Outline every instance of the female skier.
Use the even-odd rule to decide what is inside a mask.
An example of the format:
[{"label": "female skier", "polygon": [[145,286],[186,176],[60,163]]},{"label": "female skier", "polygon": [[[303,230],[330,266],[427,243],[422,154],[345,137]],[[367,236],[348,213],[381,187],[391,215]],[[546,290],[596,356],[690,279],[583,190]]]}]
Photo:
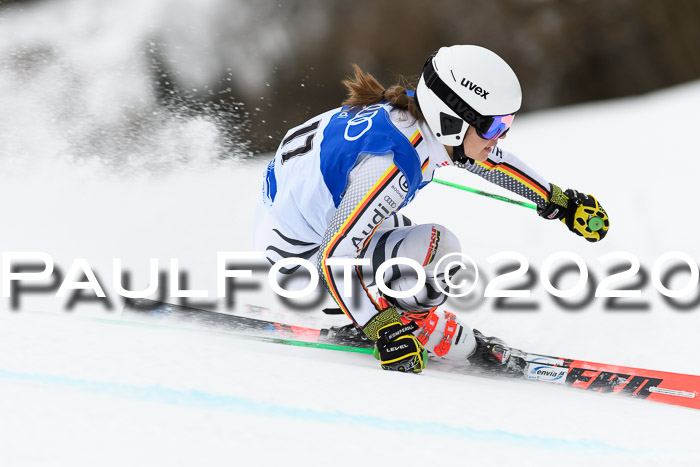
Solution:
[{"label": "female skier", "polygon": [[[521,88],[515,73],[504,60],[488,49],[472,45],[458,45],[442,48],[426,60],[415,93],[398,84],[387,89],[354,65],[355,77],[342,82],[350,93],[340,108],[329,110],[288,131],[264,174],[263,203],[257,214],[255,230],[256,249],[263,250],[271,264],[288,257],[304,258],[316,264],[323,282],[340,308],[367,337],[376,343],[375,351],[384,369],[420,373],[427,363],[427,350],[438,356],[453,359],[477,359],[507,366],[510,354],[499,339],[485,337],[439,307],[446,299],[447,284],[443,273],[434,269],[442,257],[462,251],[457,237],[442,225],[432,223],[415,225],[397,211],[408,204],[420,190],[430,182],[436,169],[449,165],[461,167],[536,203],[540,217],[561,220],[571,231],[589,241],[600,241],[609,228],[608,216],[594,197],[551,184],[512,154],[496,146],[505,137],[521,104]],[[376,269],[389,258],[410,258],[424,268],[427,279],[421,291],[407,298],[374,297],[367,288],[373,285]],[[405,264],[387,269],[382,278],[393,291],[410,290],[416,283],[415,270]],[[357,282],[362,288],[359,299],[345,296],[347,282]],[[594,232],[587,226],[592,215],[602,219],[603,228]],[[359,265],[351,269],[333,262],[352,259]],[[297,268],[280,269],[282,274],[292,274]]]}]

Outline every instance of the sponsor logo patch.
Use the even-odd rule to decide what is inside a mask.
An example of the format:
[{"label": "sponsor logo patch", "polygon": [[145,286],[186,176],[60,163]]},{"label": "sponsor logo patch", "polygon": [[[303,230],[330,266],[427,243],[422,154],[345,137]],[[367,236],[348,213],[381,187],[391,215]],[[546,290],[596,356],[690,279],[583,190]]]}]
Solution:
[{"label": "sponsor logo patch", "polygon": [[568,373],[568,369],[564,367],[554,367],[545,365],[529,364],[526,376],[528,379],[551,382],[564,381]]}]

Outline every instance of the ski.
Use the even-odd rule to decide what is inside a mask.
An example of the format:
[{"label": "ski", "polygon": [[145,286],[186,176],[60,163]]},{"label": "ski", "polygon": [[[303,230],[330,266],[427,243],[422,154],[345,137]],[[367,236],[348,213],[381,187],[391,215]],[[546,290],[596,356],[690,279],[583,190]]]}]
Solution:
[{"label": "ski", "polygon": [[[286,324],[254,318],[234,315],[178,305],[146,299],[126,299],[123,310],[123,314],[144,317],[148,317],[153,320],[175,320],[184,324],[188,323],[241,333],[264,333],[266,337],[275,336],[277,341],[281,341],[285,338],[298,339],[306,343],[321,343],[363,349],[373,349],[373,344],[368,338],[358,338],[356,333],[350,334],[334,329],[318,329]],[[250,307],[253,311],[262,309],[258,307]]]},{"label": "ski", "polygon": [[[569,386],[592,392],[606,393],[690,408],[700,409],[700,376],[644,369],[525,352],[509,347],[511,363],[507,368],[478,365],[478,372],[498,376],[505,376]],[[297,326],[254,318],[198,309],[145,299],[127,299],[124,308],[125,315],[145,317],[153,319],[172,319],[183,322],[232,331],[258,340],[289,345],[323,348],[333,350],[372,353],[373,343],[349,326],[320,329]],[[252,306],[253,311],[262,309]]]}]

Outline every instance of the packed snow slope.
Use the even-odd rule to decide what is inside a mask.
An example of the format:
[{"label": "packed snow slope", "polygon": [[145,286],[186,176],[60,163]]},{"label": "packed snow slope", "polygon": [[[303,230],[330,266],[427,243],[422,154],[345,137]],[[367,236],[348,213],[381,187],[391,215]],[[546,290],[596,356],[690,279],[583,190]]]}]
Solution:
[{"label": "packed snow slope", "polygon": [[[0,453],[3,465],[121,465],[125,463],[173,465],[287,462],[292,465],[406,461],[413,463],[505,461],[512,465],[541,465],[633,462],[639,465],[697,465],[700,455],[696,441],[698,414],[690,410],[525,382],[487,379],[447,371],[444,364],[434,363],[420,376],[383,372],[370,356],[257,343],[203,330],[178,330],[114,324],[119,318],[119,301],[112,287],[112,260],[118,257],[132,274],[135,289],[148,284],[148,258],[158,258],[164,270],[173,257],[190,276],[189,288],[216,292],[216,252],[251,250],[250,227],[265,161],[192,165],[158,176],[149,173],[126,179],[99,164],[78,165],[66,160],[37,159],[5,164],[0,189],[3,252],[40,251],[48,253],[65,276],[75,258],[85,258],[113,300],[111,312],[101,303],[80,302],[69,312],[66,299],[51,293],[22,293],[18,311],[4,298],[0,324]],[[669,135],[655,123],[657,114],[674,115],[691,129],[700,123],[687,106],[700,99],[700,82],[644,96],[521,116],[503,144],[555,183],[596,193],[613,222],[607,239],[592,245],[567,232],[563,225],[542,220],[529,210],[435,185],[429,186],[405,212],[418,222],[441,222],[459,235],[466,253],[475,259],[486,281],[496,275],[487,258],[503,250],[525,255],[537,271],[550,254],[566,250],[581,256],[600,280],[610,272],[597,261],[604,254],[622,250],[636,255],[647,272],[665,251],[681,251],[696,260],[700,257],[695,232],[699,224],[692,212],[700,145],[691,130]],[[618,285],[641,290],[642,309],[607,310],[601,297],[574,311],[555,303],[537,275],[530,299],[538,310],[502,311],[489,298],[450,305],[463,320],[524,349],[584,359],[697,374],[699,313],[696,306],[681,311],[663,300],[650,281],[626,280]],[[264,304],[289,323],[330,324],[342,322],[343,317],[323,317],[316,311],[288,311],[261,280],[260,289],[237,295],[237,303]],[[480,187],[488,185],[469,173],[446,168],[439,177]],[[667,286],[678,289],[688,282],[687,268]],[[693,301],[695,291],[679,303]],[[523,287],[522,279],[507,286]]]},{"label": "packed snow slope", "polygon": [[[163,273],[158,290],[173,289],[170,261],[177,258],[182,287],[208,294],[192,301],[224,312],[247,313],[246,304],[268,307],[266,316],[294,324],[321,326],[345,323],[344,317],[320,315],[320,305],[302,307],[285,304],[269,290],[264,274],[256,273],[245,288],[237,289],[232,310],[217,300],[217,252],[248,252],[252,248],[251,227],[266,159],[246,159],[225,143],[224,130],[215,114],[165,112],[157,106],[144,63],[137,67],[133,58],[148,36],[133,35],[133,43],[123,41],[120,27],[148,30],[171,3],[160,1],[134,15],[88,16],[70,26],[90,32],[98,18],[98,36],[62,37],[51,6],[40,6],[29,15],[2,16],[0,55],[33,34],[53,47],[20,50],[0,73],[0,241],[3,254],[0,287],[5,287],[10,252],[42,252],[55,262],[54,274],[0,299],[0,466],[227,465],[237,464],[340,465],[404,463],[411,465],[502,463],[506,465],[699,465],[698,414],[691,410],[521,381],[484,379],[433,360],[420,376],[383,372],[370,356],[253,342],[210,330],[151,326],[120,320],[121,301],[114,284],[114,260],[119,258],[134,291],[149,286],[151,258]],[[643,96],[519,116],[502,144],[554,183],[596,195],[610,215],[611,229],[605,241],[593,245],[568,232],[562,224],[539,219],[533,211],[433,184],[425,189],[404,212],[416,222],[440,222],[459,236],[465,253],[478,264],[480,276],[475,292],[465,299],[451,299],[445,306],[470,325],[528,351],[699,375],[700,286],[695,285],[686,297],[667,299],[653,279],[660,275],[664,287],[680,291],[692,278],[682,260],[661,261],[668,251],[696,262],[700,257],[694,201],[700,169],[697,104],[700,100],[700,81]],[[550,255],[564,251],[581,257],[590,273],[584,292],[556,301],[540,275]],[[514,261],[488,259],[500,252],[527,257],[531,276],[506,280],[498,289],[531,289],[530,297],[504,300],[483,297],[485,286]],[[640,260],[640,272],[610,287],[640,291],[640,296],[613,301],[591,295],[605,278],[631,263],[619,259],[603,263],[599,258],[618,251]],[[107,297],[96,301],[91,290],[55,296],[63,279],[84,280],[74,265],[88,265]],[[438,178],[507,194],[465,171],[446,167],[435,174]],[[573,288],[579,275],[570,270],[554,283],[561,289]],[[180,1],[196,12],[214,3]],[[89,3],[53,2],[79,8]]]}]

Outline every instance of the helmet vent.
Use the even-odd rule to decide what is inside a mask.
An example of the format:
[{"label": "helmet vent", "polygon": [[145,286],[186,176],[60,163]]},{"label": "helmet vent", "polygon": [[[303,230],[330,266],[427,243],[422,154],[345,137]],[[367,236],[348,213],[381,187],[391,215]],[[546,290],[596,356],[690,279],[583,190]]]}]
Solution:
[{"label": "helmet vent", "polygon": [[440,119],[441,133],[446,136],[457,134],[461,133],[463,123],[465,122],[461,119],[442,112],[441,111],[440,115]]}]

